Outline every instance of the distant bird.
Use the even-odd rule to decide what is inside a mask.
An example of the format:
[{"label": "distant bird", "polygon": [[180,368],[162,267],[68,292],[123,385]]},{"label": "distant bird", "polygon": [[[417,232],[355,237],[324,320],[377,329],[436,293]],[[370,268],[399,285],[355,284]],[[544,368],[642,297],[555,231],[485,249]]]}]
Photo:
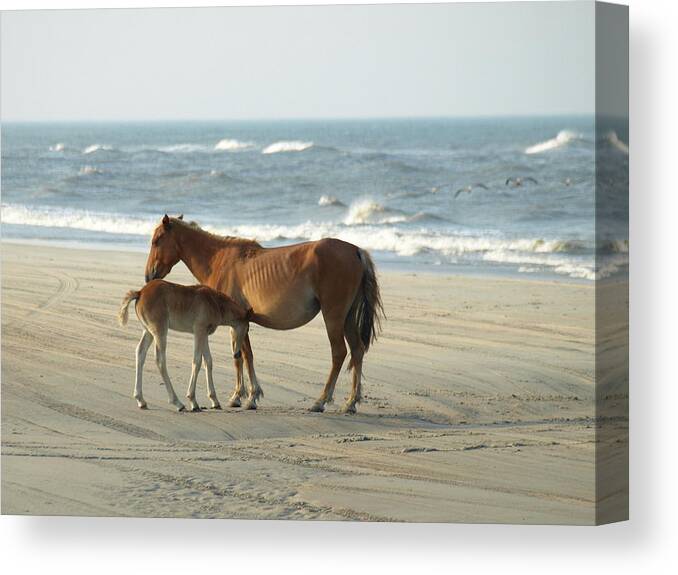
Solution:
[{"label": "distant bird", "polygon": [[466,186],[457,190],[454,197],[456,198],[463,193],[470,193],[476,188],[481,188],[487,190],[489,189],[485,184],[481,183],[474,183],[476,184],[468,185]]},{"label": "distant bird", "polygon": [[537,180],[531,177],[511,177],[506,180],[505,185],[513,187],[520,187],[526,182],[531,182],[535,184],[538,184]]}]

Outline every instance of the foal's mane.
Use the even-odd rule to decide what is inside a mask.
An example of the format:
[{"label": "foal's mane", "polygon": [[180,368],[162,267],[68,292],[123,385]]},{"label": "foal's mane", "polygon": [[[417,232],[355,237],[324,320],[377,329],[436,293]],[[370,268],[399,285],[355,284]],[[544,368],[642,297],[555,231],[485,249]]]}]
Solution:
[{"label": "foal's mane", "polygon": [[240,248],[242,257],[247,257],[263,247],[255,240],[233,236],[220,235],[203,229],[196,221],[185,221],[182,219],[171,217],[170,221],[172,225],[177,225],[197,232],[201,235],[210,240],[215,241],[224,246]]}]

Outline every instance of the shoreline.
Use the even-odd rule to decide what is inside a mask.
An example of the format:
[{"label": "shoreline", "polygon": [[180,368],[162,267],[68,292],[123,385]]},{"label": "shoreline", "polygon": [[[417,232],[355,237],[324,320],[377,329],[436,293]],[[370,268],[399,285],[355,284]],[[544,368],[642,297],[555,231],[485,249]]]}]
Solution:
[{"label": "shoreline", "polygon": [[[544,283],[567,284],[589,286],[594,287],[596,282],[589,279],[573,277],[561,274],[542,272],[527,273],[490,266],[479,268],[475,266],[450,264],[438,265],[410,262],[385,261],[374,257],[378,272],[384,273],[428,275],[435,277],[453,277],[475,279],[495,279]],[[100,242],[89,242],[77,240],[57,240],[34,238],[14,238],[1,236],[0,241],[5,244],[25,246],[37,246],[51,248],[86,251],[118,252],[132,254],[148,254],[148,246],[140,246]],[[607,281],[622,282],[627,280],[629,274],[623,272],[604,279]]]},{"label": "shoreline", "polygon": [[[46,247],[42,249],[2,241],[2,512],[6,514],[216,517],[274,519],[590,524],[595,523],[594,286],[525,280],[491,279],[385,272],[379,275],[387,316],[383,333],[365,358],[364,400],[353,417],[337,413],[348,391],[349,376],[342,370],[334,402],[323,415],[307,411],[320,393],[330,367],[329,347],[321,316],[289,333],[252,326],[251,335],[258,378],[266,394],[257,412],[231,408],[190,413],[172,412],[153,361],[147,361],[143,387],[149,410],[137,410],[133,399],[134,353],[140,330],[133,313],[126,329],[114,322],[124,292],[141,284],[146,254]],[[176,392],[183,397],[190,369],[192,336],[171,332],[168,345],[168,369]],[[226,330],[218,330],[211,338],[216,389],[223,403],[235,383]],[[183,283],[194,281],[186,269],[179,264],[166,279]],[[199,375],[197,400],[206,405],[203,372]],[[613,419],[611,424],[626,429],[627,421]]]}]

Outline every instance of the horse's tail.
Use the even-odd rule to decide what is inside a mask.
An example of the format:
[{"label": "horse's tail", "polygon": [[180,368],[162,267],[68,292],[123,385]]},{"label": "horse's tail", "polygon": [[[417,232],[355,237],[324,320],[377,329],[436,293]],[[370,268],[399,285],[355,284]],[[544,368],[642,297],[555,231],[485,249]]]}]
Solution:
[{"label": "horse's tail", "polygon": [[[366,250],[358,249],[358,256],[363,266],[363,274],[360,287],[349,312],[347,319],[348,327],[354,330],[359,335],[365,354],[369,349],[370,345],[374,342],[381,331],[381,321],[385,316],[380,294],[380,290],[373,260]],[[354,359],[352,356],[347,369],[354,368]]]},{"label": "horse's tail", "polygon": [[121,326],[125,326],[128,321],[128,308],[131,302],[139,299],[141,291],[130,290],[128,291],[121,304],[118,315],[118,320]]}]

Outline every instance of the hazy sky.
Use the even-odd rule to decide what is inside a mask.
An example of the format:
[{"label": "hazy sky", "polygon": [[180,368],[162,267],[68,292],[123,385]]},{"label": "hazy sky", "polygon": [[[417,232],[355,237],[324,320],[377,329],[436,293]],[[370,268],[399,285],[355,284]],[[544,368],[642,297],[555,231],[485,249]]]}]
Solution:
[{"label": "hazy sky", "polygon": [[248,118],[416,116],[449,116],[592,113],[594,109],[594,23],[592,2],[557,2],[553,3],[345,6],[12,12],[1,14],[1,106],[3,120],[96,120],[190,118],[231,119]]}]

